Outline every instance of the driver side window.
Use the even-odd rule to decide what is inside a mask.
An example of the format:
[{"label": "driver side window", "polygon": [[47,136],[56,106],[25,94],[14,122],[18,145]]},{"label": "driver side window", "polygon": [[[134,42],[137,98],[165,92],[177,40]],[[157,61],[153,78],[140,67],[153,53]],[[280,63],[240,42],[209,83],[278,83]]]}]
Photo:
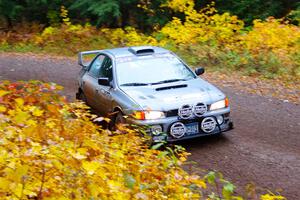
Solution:
[{"label": "driver side window", "polygon": [[113,78],[112,67],[112,60],[107,56],[103,55],[99,55],[95,60],[92,65],[89,71],[89,72],[93,77],[98,78],[102,77],[105,78],[109,78],[110,82]]},{"label": "driver side window", "polygon": [[89,70],[89,73],[93,76],[97,78],[101,77],[100,76],[99,72],[105,58],[105,56],[103,55],[99,55],[92,64],[92,65]]},{"label": "driver side window", "polygon": [[112,73],[112,63],[111,59],[107,56],[106,56],[102,64],[102,66],[100,70],[100,77],[102,77],[109,78],[110,82],[113,78]]}]

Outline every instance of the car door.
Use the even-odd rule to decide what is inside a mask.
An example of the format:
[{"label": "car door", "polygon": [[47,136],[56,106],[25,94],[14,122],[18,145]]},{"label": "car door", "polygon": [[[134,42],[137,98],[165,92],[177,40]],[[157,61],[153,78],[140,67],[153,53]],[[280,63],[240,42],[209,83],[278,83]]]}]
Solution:
[{"label": "car door", "polygon": [[87,74],[86,72],[82,78],[82,88],[87,100],[87,103],[92,107],[95,109],[97,109],[96,89],[98,88],[98,79],[100,75],[100,69],[105,58],[105,55],[100,54],[93,60],[89,68]]},{"label": "car door", "polygon": [[100,69],[99,78],[108,78],[110,82],[110,84],[109,86],[103,85],[98,85],[96,90],[97,108],[101,113],[106,114],[110,112],[111,112],[112,104],[113,98],[112,100],[111,92],[113,92],[113,88],[112,84],[113,80],[113,66],[111,58],[109,56],[105,55],[104,62],[103,60],[102,65]]}]

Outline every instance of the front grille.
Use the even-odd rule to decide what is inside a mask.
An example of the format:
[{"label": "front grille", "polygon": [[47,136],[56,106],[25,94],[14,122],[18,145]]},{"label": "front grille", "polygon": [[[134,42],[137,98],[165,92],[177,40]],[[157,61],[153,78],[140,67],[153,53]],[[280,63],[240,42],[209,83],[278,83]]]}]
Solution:
[{"label": "front grille", "polygon": [[[171,117],[178,116],[178,109],[172,109],[174,110],[170,110],[166,111],[166,117]],[[209,112],[210,105],[207,105],[207,109]]]},{"label": "front grille", "polygon": [[166,112],[166,117],[169,117],[178,116],[178,109],[172,109],[174,110],[170,110]]}]

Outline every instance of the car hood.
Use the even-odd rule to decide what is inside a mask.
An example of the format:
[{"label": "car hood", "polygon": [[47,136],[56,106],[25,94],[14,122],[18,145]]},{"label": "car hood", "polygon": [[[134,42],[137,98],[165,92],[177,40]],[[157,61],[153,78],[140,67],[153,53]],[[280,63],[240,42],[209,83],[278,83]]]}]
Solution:
[{"label": "car hood", "polygon": [[140,105],[143,110],[160,110],[165,111],[169,110],[176,109],[185,104],[195,104],[200,102],[208,104],[208,105],[212,103],[225,98],[225,95],[221,91],[211,84],[199,78],[186,81],[181,81],[156,85],[142,86],[126,86],[120,87],[124,92],[139,105]]}]

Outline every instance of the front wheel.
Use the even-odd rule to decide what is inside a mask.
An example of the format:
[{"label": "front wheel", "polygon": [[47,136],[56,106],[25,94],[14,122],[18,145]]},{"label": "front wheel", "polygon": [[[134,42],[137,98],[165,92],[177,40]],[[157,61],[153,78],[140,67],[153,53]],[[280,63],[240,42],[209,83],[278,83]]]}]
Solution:
[{"label": "front wheel", "polygon": [[85,95],[80,89],[76,95],[76,99],[80,100],[86,103],[87,103],[87,100]]},{"label": "front wheel", "polygon": [[115,118],[115,123],[116,125],[120,124],[124,124],[125,123],[125,119],[122,113],[123,112],[118,112]]},{"label": "front wheel", "polygon": [[115,114],[111,121],[110,125],[110,129],[112,130],[116,130],[116,127],[121,124],[124,124],[125,123],[125,119],[123,114],[120,110],[119,112]]}]

